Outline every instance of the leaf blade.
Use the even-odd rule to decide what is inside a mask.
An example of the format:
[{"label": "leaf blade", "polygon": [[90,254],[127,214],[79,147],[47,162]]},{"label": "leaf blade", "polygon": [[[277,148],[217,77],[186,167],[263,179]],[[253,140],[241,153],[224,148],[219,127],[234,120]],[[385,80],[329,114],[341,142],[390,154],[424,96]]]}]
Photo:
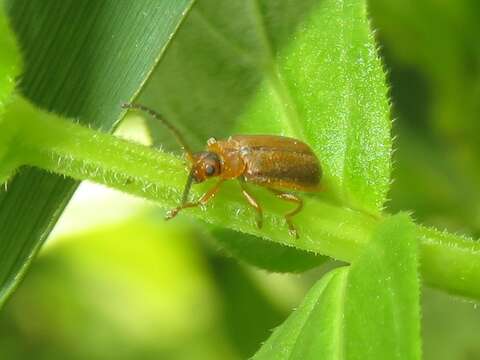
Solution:
[{"label": "leaf blade", "polygon": [[[382,209],[390,183],[390,131],[389,108],[385,78],[366,16],[365,1],[359,0],[331,1],[274,2],[252,0],[243,2],[233,1],[219,5],[212,1],[202,1],[195,6],[141,98],[146,103],[180,126],[189,141],[200,148],[210,136],[227,137],[232,134],[259,133],[287,135],[305,140],[315,151],[324,167],[325,187],[346,205],[376,213]],[[159,143],[172,148],[172,143],[162,128],[153,125]],[[185,91],[189,91],[189,98],[184,98]]]},{"label": "leaf blade", "polygon": [[0,133],[0,184],[2,184],[11,176],[18,164],[14,151],[11,151],[10,146],[15,133],[14,129],[12,129],[6,126],[3,119],[6,107],[13,97],[16,83],[16,79],[21,70],[21,58],[14,35],[9,26],[7,17],[4,11],[4,3],[0,0],[0,48],[3,50],[0,59],[0,125],[3,129]]},{"label": "leaf blade", "polygon": [[413,224],[406,214],[399,214],[387,219],[379,225],[373,236],[372,242],[366,247],[356,262],[352,264],[346,294],[345,315],[347,319],[346,330],[346,354],[349,359],[364,359],[372,356],[380,358],[399,359],[421,359],[420,326],[420,303],[418,269],[418,255],[417,244]]},{"label": "leaf blade", "polygon": [[[335,340],[329,336],[337,335],[338,329],[338,318],[334,314],[338,309],[341,303],[339,296],[345,285],[348,272],[348,268],[341,268],[332,271],[315,284],[305,297],[298,309],[280,326],[274,332],[252,359],[257,360],[275,359],[282,360],[303,358],[308,359],[315,358],[330,359],[329,351],[336,353],[340,350],[338,346],[330,346]],[[325,336],[318,336],[312,347],[311,339],[316,334],[321,334]],[[311,331],[311,327],[319,324],[322,321],[323,327],[317,327],[315,331]]]},{"label": "leaf blade", "polygon": [[327,262],[328,258],[314,253],[300,250],[293,247],[284,246],[277,243],[265,240],[255,236],[218,227],[213,227],[210,234],[215,238],[218,244],[230,254],[239,260],[259,268],[272,272],[282,273],[287,272],[297,273],[304,272]]},{"label": "leaf blade", "polygon": [[351,266],[337,269],[329,273],[310,290],[302,304],[272,335],[262,347],[253,359],[275,359],[417,359],[421,359],[420,330],[420,319],[417,247],[413,225],[407,215],[400,214],[389,218],[379,225],[370,242]]}]

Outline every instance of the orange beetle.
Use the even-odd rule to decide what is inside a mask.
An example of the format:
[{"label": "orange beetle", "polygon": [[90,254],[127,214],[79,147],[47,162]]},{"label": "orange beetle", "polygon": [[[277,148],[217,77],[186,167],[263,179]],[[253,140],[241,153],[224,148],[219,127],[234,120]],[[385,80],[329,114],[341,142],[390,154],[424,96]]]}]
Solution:
[{"label": "orange beetle", "polygon": [[[207,202],[216,194],[225,180],[238,179],[244,196],[248,202],[257,211],[257,225],[261,229],[263,221],[263,213],[261,207],[251,193],[247,190],[245,182],[253,183],[268,188],[279,198],[297,204],[296,208],[285,215],[290,234],[298,238],[298,234],[292,222],[292,217],[301,211],[304,202],[298,196],[284,191],[287,189],[305,192],[315,192],[320,191],[320,181],[322,174],[320,163],[310,147],[301,141],[289,137],[266,135],[246,135],[232,136],[225,140],[217,140],[212,138],[207,141],[207,150],[196,153],[192,152],[177,129],[154,111],[140,104],[124,104],[123,108],[143,110],[166,125],[170,129],[184,149],[188,158],[192,165],[184,191],[181,204],[167,213],[166,220],[171,219],[184,209],[198,206]],[[192,182],[199,183],[213,177],[219,177],[219,181],[196,202],[188,202],[188,196]]]}]

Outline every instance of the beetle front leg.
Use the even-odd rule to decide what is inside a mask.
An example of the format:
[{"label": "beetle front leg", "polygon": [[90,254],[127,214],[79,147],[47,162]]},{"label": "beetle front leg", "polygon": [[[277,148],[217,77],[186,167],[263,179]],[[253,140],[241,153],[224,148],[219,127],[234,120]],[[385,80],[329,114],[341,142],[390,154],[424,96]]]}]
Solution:
[{"label": "beetle front leg", "polygon": [[303,200],[295,195],[290,193],[284,193],[280,191],[274,189],[270,189],[277,197],[283,200],[291,202],[298,204],[296,208],[292,211],[284,215],[286,221],[289,229],[289,233],[293,236],[298,239],[299,235],[292,221],[292,217],[299,213],[303,207]]},{"label": "beetle front leg", "polygon": [[168,211],[165,217],[165,220],[169,220],[173,218],[182,210],[188,208],[196,207],[202,205],[206,203],[215,196],[224,180],[223,179],[219,181],[218,180],[217,184],[208,191],[201,196],[200,199],[194,202],[188,202]]},{"label": "beetle front leg", "polygon": [[243,194],[247,201],[257,212],[257,217],[256,219],[258,228],[261,229],[263,225],[263,212],[261,207],[256,200],[248,191],[246,187],[245,182],[243,178],[239,178],[239,182],[241,186],[242,190],[242,194]]}]

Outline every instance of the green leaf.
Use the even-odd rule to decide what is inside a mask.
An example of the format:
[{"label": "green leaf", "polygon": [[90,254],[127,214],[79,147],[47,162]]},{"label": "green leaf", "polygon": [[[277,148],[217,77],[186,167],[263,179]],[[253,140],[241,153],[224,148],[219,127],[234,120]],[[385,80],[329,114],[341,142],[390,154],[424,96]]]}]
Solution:
[{"label": "green leaf", "polygon": [[328,258],[314,253],[301,250],[292,247],[286,246],[251,235],[219,227],[215,227],[211,232],[214,237],[223,248],[230,254],[234,256],[238,259],[256,267],[273,272],[277,272],[281,273],[286,272],[302,272],[318,266],[326,262]]},{"label": "green leaf", "polygon": [[[39,105],[80,120],[84,124],[107,131],[111,131],[121,115],[120,104],[133,99],[155,66],[172,36],[191,5],[191,0],[162,1],[146,0],[131,2],[124,1],[78,2],[78,1],[8,1],[9,14],[24,54],[25,72],[22,77],[21,88],[25,95]],[[47,174],[35,169],[25,169],[10,182],[8,190],[0,192],[0,305],[18,283],[29,263],[49,233],[76,187],[77,181]]]},{"label": "green leaf", "polygon": [[373,236],[371,243],[367,245],[358,259],[352,264],[348,279],[345,298],[345,324],[346,354],[349,359],[421,359],[420,326],[420,306],[417,243],[413,224],[407,215],[400,214],[389,218],[379,225]]},{"label": "green leaf", "polygon": [[14,36],[9,26],[4,10],[3,1],[0,1],[0,47],[2,50],[2,54],[0,57],[0,127],[3,129],[0,132],[0,184],[3,184],[11,175],[17,165],[14,152],[11,151],[10,146],[12,142],[13,133],[13,129],[8,129],[4,126],[3,119],[5,108],[13,96],[16,83],[16,77],[19,75],[21,66],[21,59]]},{"label": "green leaf", "polygon": [[345,287],[348,275],[348,268],[344,267],[332,271],[326,275],[310,290],[297,310],[279,327],[275,331],[253,358],[257,360],[273,359],[277,360],[312,359],[342,359],[342,317]]},{"label": "green leaf", "polygon": [[[200,149],[210,137],[227,137],[233,134],[261,133],[288,135],[304,140],[316,151],[324,170],[324,184],[328,195],[334,195],[348,205],[376,213],[382,208],[390,182],[390,121],[385,78],[366,16],[365,0],[285,1],[280,2],[252,0],[217,1],[207,0],[198,2],[183,25],[142,96],[141,101],[160,112],[179,127],[191,144]],[[159,143],[169,146],[172,137],[160,126],[155,134]]]},{"label": "green leaf", "polygon": [[0,58],[0,110],[2,114],[6,103],[9,97],[12,96],[16,82],[16,77],[19,75],[21,66],[21,58],[13,33],[10,28],[6,16],[4,12],[3,1],[0,1],[0,47],[2,50],[2,55]]},{"label": "green leaf", "polygon": [[348,268],[344,267],[331,272],[318,282],[307,295],[303,303],[273,334],[253,359],[381,359],[420,359],[421,348],[420,341],[420,320],[417,245],[414,234],[414,228],[408,216],[400,214],[386,220],[378,226],[370,242],[364,249],[358,259]]}]

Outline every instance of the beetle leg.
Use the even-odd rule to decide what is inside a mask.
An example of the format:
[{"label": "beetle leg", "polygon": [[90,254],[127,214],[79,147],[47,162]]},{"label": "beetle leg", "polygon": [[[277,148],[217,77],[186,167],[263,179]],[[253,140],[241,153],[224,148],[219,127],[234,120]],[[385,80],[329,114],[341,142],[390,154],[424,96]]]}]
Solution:
[{"label": "beetle leg", "polygon": [[240,185],[242,189],[242,193],[246,199],[249,204],[257,211],[257,215],[256,220],[258,228],[261,229],[263,225],[263,212],[261,207],[258,203],[256,199],[250,194],[246,187],[244,179],[240,177],[239,180]]},{"label": "beetle leg", "polygon": [[293,226],[292,218],[302,210],[303,206],[303,200],[297,196],[293,194],[289,193],[284,193],[280,191],[274,189],[270,189],[277,197],[283,200],[291,202],[298,204],[296,208],[289,213],[285,214],[285,218],[289,229],[289,233],[296,238],[299,237],[298,233],[294,225]]},{"label": "beetle leg", "polygon": [[222,178],[221,180],[217,182],[217,184],[208,191],[201,196],[200,199],[194,202],[188,202],[168,211],[165,217],[165,220],[169,220],[173,218],[182,210],[188,208],[196,207],[200,205],[202,205],[206,203],[215,196],[224,180]]}]

